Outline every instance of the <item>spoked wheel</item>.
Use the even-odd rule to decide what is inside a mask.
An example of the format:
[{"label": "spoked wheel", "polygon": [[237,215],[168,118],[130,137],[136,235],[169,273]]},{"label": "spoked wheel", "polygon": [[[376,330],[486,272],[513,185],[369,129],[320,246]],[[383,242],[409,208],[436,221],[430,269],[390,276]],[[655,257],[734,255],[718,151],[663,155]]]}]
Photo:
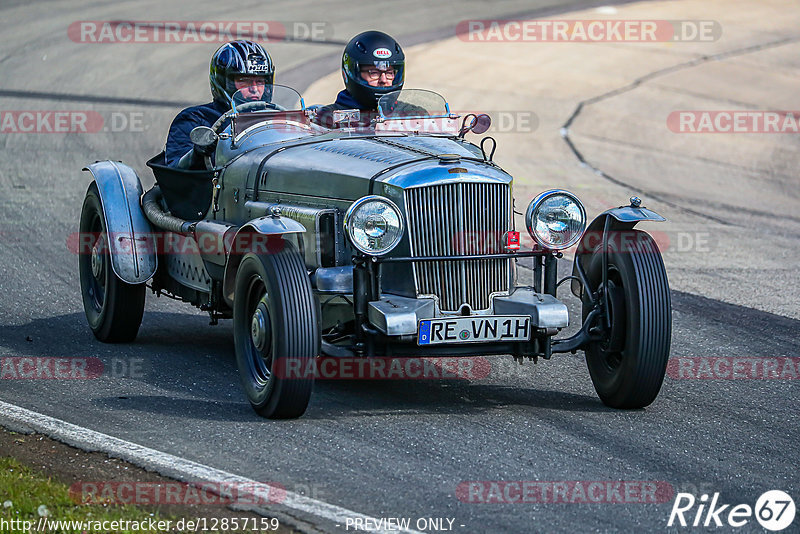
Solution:
[{"label": "spoked wheel", "polygon": [[254,410],[262,416],[269,418],[291,418],[301,416],[306,410],[312,392],[314,375],[311,366],[320,349],[320,336],[316,304],[303,259],[291,243],[277,239],[276,252],[261,255],[249,254],[244,257],[237,271],[234,298],[234,334],[237,363],[243,388]]},{"label": "spoked wheel", "polygon": [[[652,403],[660,391],[669,357],[671,338],[671,307],[668,281],[661,255],[654,240],[645,232],[632,230],[621,232],[612,232],[609,237],[608,271],[606,288],[610,329],[604,316],[599,319],[604,334],[602,340],[591,343],[585,350],[589,372],[598,395],[606,405],[617,408],[642,408]],[[600,288],[603,280],[603,260],[601,247],[594,251],[586,274],[593,289]],[[583,295],[583,318],[587,316],[592,307],[589,296]]]},{"label": "spoked wheel", "polygon": [[82,246],[79,252],[79,272],[84,310],[90,327],[96,338],[103,342],[128,342],[134,340],[141,324],[144,309],[146,288],[144,284],[129,284],[119,279],[112,269],[108,246],[108,235],[101,201],[96,184],[92,183],[87,192],[82,209],[80,220],[80,233]]}]

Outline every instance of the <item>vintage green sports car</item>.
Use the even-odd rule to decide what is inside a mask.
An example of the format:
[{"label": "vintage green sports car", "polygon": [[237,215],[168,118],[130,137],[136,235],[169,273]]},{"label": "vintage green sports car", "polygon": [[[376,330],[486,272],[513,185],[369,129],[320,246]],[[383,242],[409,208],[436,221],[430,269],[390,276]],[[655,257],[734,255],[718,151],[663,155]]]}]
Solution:
[{"label": "vintage green sports car", "polygon": [[[632,198],[629,205],[604,211],[587,226],[586,211],[576,196],[562,189],[546,190],[530,201],[523,216],[534,246],[520,248],[520,235],[514,226],[513,178],[491,160],[496,142],[490,136],[473,145],[465,136],[485,134],[491,120],[485,115],[456,116],[440,95],[429,91],[405,90],[382,97],[375,117],[365,117],[356,110],[335,112],[333,130],[314,124],[314,112],[292,88],[270,85],[264,100],[248,101],[234,96],[231,109],[212,128],[198,127],[191,134],[197,150],[207,155],[203,169],[166,168],[162,154],[149,161],[158,185],[145,193],[135,171],[120,162],[104,161],[87,166],[93,177],[81,213],[80,277],[85,313],[94,335],[103,342],[131,341],[136,337],[143,315],[146,288],[184,300],[209,313],[213,324],[220,318],[233,318],[235,350],[243,388],[255,411],[270,419],[302,416],[312,393],[314,376],[287,376],[284,369],[301,367],[319,357],[352,358],[509,354],[518,359],[550,359],[553,354],[584,350],[591,378],[603,403],[616,408],[641,408],[654,401],[662,384],[670,350],[671,310],[668,282],[659,250],[651,236],[633,228],[638,222],[665,220]],[[564,280],[582,301],[582,328],[569,338],[555,338],[570,322],[567,306],[555,295]],[[563,250],[577,245],[571,276],[558,280],[556,264]],[[516,274],[523,260],[532,265],[533,284],[518,286]]]}]

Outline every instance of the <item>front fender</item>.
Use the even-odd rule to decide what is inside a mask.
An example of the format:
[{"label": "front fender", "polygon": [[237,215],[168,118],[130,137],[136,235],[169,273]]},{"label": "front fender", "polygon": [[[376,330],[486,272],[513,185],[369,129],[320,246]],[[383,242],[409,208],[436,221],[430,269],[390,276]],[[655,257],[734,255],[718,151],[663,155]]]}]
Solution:
[{"label": "front fender", "polygon": [[145,217],[140,204],[143,189],[135,170],[120,162],[108,161],[100,161],[83,168],[92,174],[102,202],[106,229],[109,237],[109,247],[112,269],[119,279],[130,284],[141,284],[153,277],[157,267],[157,258],[154,245],[152,227]]},{"label": "front fender", "polygon": [[579,242],[576,250],[572,273],[571,288],[572,293],[580,299],[582,292],[581,284],[578,280],[577,263],[579,262],[585,273],[588,268],[588,263],[592,252],[602,245],[605,241],[605,232],[629,230],[642,221],[664,222],[666,218],[649,209],[632,205],[607,210],[596,217],[590,224]]},{"label": "front fender", "polygon": [[229,305],[233,306],[235,280],[239,265],[244,255],[249,252],[262,253],[269,253],[269,237],[282,238],[291,234],[302,234],[306,232],[305,226],[294,220],[284,217],[265,216],[251,221],[239,228],[234,237],[227,252],[227,259],[225,267],[223,285],[223,297]]}]

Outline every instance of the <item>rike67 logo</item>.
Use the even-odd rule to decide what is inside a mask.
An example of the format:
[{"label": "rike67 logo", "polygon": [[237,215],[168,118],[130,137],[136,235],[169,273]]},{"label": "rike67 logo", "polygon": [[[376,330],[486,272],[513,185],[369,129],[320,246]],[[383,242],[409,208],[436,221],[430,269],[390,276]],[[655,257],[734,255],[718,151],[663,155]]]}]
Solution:
[{"label": "rike67 logo", "polygon": [[793,523],[796,513],[796,506],[789,494],[780,490],[771,490],[762,494],[756,501],[754,507],[747,504],[721,504],[720,499],[720,493],[714,493],[710,500],[708,494],[701,495],[699,499],[691,493],[678,493],[672,508],[668,521],[667,526],[694,527],[721,527],[726,526],[739,528],[749,524],[754,517],[764,529],[775,532],[784,530]]}]

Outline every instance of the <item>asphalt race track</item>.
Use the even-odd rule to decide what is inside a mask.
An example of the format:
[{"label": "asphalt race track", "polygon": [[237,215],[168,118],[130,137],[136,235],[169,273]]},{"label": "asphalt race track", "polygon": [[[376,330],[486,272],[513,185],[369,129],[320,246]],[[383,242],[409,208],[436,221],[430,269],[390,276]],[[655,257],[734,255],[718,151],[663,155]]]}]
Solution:
[{"label": "asphalt race track", "polygon": [[[0,380],[0,401],[250,479],[275,483],[318,500],[376,518],[411,518],[411,528],[431,532],[418,518],[451,519],[456,532],[628,532],[695,531],[666,526],[677,493],[719,495],[719,503],[753,505],[766,490],[783,490],[800,504],[797,407],[800,402],[800,208],[800,133],[677,135],[664,124],[674,110],[798,110],[800,13],[791,1],[559,2],[548,0],[372,2],[308,1],[245,2],[234,9],[220,2],[3,1],[0,12],[5,21],[0,42],[0,111],[93,111],[104,119],[94,134],[0,132],[0,357],[88,357],[101,359],[105,372],[93,380]],[[146,188],[154,181],[143,162],[162,149],[170,121],[180,108],[208,100],[207,63],[216,43],[87,43],[68,30],[75,21],[269,20],[296,37],[267,44],[278,68],[275,82],[295,86],[312,103],[327,103],[338,90],[338,60],[344,42],[369,27],[389,32],[408,48],[410,83],[442,92],[458,109],[535,110],[538,124],[533,130],[499,132],[497,161],[516,176],[517,210],[541,190],[558,186],[575,191],[592,216],[637,194],[671,221],[666,227],[646,226],[671,242],[664,255],[672,287],[673,331],[670,373],[657,400],[646,409],[626,412],[606,408],[596,396],[581,353],[518,366],[510,357],[488,357],[492,372],[474,380],[318,381],[307,415],[297,420],[267,422],[252,412],[238,383],[230,322],[208,327],[208,318],[190,306],[150,295],[136,343],[107,346],[94,340],[83,314],[75,254],[69,250],[90,176],[80,168],[98,159],[122,160],[136,168]],[[523,18],[715,20],[723,33],[710,43],[580,45],[546,44],[529,55],[504,43],[469,44],[454,36],[458,20]],[[470,481],[488,489],[490,480],[587,486],[599,481],[615,502],[476,502],[465,489]],[[307,532],[346,532],[345,526],[285,507],[276,510]],[[721,357],[730,367],[711,368],[714,379],[687,379],[680,364]],[[624,493],[624,482],[656,485],[657,497],[642,503]],[[752,517],[745,527],[709,527],[712,532],[762,532]],[[578,303],[563,287],[559,293],[579,315]],[[782,532],[800,532],[799,518]],[[764,371],[766,362],[780,366],[775,373]]]}]

